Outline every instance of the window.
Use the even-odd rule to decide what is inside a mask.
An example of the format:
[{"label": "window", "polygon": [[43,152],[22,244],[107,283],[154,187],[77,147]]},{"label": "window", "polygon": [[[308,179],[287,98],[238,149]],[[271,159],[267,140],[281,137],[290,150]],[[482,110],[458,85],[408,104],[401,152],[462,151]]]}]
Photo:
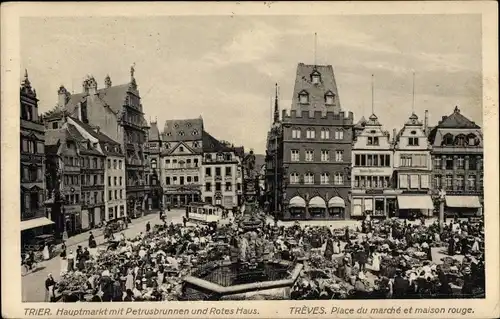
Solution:
[{"label": "window", "polygon": [[171,184],[171,180],[170,177],[166,177],[166,185],[170,185]]},{"label": "window", "polygon": [[111,178],[112,177],[108,176],[108,186],[111,186]]},{"label": "window", "polygon": [[470,136],[469,134],[467,138],[468,140],[468,145],[471,146],[475,146],[479,144],[477,139],[474,134],[470,134]]},{"label": "window", "polygon": [[52,125],[52,129],[58,129],[58,122],[53,122]]},{"label": "window", "polygon": [[465,159],[463,157],[459,156],[457,159],[457,169],[464,169],[465,163]]},{"label": "window", "polygon": [[327,150],[322,150],[321,153],[321,161],[326,162],[328,162],[330,160],[329,155],[329,151]]},{"label": "window", "polygon": [[433,179],[433,188],[436,189],[441,189],[442,187],[442,182],[441,184],[442,176],[440,175],[435,175]]},{"label": "window", "polygon": [[450,133],[446,134],[443,138],[442,145],[448,145],[448,146],[453,144],[453,137]]},{"label": "window", "polygon": [[191,183],[192,181],[192,177],[191,176],[187,176],[186,179],[187,183]]},{"label": "window", "polygon": [[445,180],[445,186],[447,190],[451,190],[453,186],[453,176],[451,175],[446,175]]},{"label": "window", "polygon": [[304,179],[305,184],[314,184],[314,176],[311,172],[305,174],[305,181]]},{"label": "window", "polygon": [[445,169],[449,170],[453,170],[454,169],[453,164],[453,158],[451,157],[446,157],[446,160]]},{"label": "window", "polygon": [[216,160],[219,161],[223,161],[224,159],[224,155],[222,153],[218,153],[217,155],[216,153]]},{"label": "window", "polygon": [[329,139],[330,137],[330,133],[329,135],[330,131],[327,129],[322,129],[320,135],[321,139]]},{"label": "window", "polygon": [[314,159],[314,151],[312,150],[306,150],[305,153],[305,160],[309,162],[312,162]]},{"label": "window", "polygon": [[117,177],[116,176],[112,179],[114,179],[114,186],[117,186],[118,185],[117,181]]},{"label": "window", "polygon": [[118,194],[117,190],[114,190],[114,198],[117,199],[118,199]]},{"label": "window", "polygon": [[456,178],[456,190],[463,190],[464,188],[464,176],[462,175],[457,175]]},{"label": "window", "polygon": [[354,166],[361,166],[361,155],[359,154],[355,154],[355,162]]},{"label": "window", "polygon": [[151,159],[151,168],[156,169],[157,167],[157,163],[156,159]]},{"label": "window", "polygon": [[476,177],[473,175],[469,175],[468,177],[467,186],[468,184],[468,189],[471,190],[475,190],[476,186]]},{"label": "window", "polygon": [[306,134],[306,138],[309,139],[314,139],[315,137],[315,130],[311,129],[307,129]]},{"label": "window", "polygon": [[198,181],[198,176],[194,176],[194,181],[196,184],[199,180]]},{"label": "window", "polygon": [[111,160],[109,159],[108,158],[107,163],[108,169],[111,169]]},{"label": "window", "polygon": [[344,182],[344,177],[342,173],[336,172],[338,173],[335,173],[334,179],[334,183],[337,185],[342,185]]},{"label": "window", "polygon": [[354,187],[360,187],[360,176],[355,176],[354,181]]},{"label": "window", "polygon": [[320,179],[320,183],[323,184],[329,184],[329,174],[327,173],[322,173]]},{"label": "window", "polygon": [[198,159],[197,158],[193,160],[194,166],[196,169],[198,166]]},{"label": "window", "polygon": [[479,178],[479,190],[482,190],[483,188],[483,175],[481,174]]},{"label": "window", "polygon": [[434,160],[434,168],[439,169],[441,169],[442,165],[442,161],[441,157],[435,157]]},{"label": "window", "polygon": [[298,129],[293,129],[292,132],[292,138],[296,139],[300,139],[301,137],[301,131]]},{"label": "window", "polygon": [[460,147],[464,147],[466,144],[466,139],[464,135],[458,135],[455,140],[455,145]]},{"label": "window", "polygon": [[122,186],[123,184],[123,178],[121,177],[119,177],[119,185]]},{"label": "window", "polygon": [[225,175],[228,176],[232,176],[232,167],[225,167]]},{"label": "window", "polygon": [[221,191],[221,183],[220,182],[216,182],[215,186],[215,190],[217,191]]},{"label": "window", "polygon": [[172,179],[172,184],[174,185],[178,185],[177,180],[178,182],[177,176],[173,176]]},{"label": "window", "polygon": [[321,77],[319,73],[317,72],[316,72],[311,75],[311,82],[314,84],[319,84],[321,80]]},{"label": "window", "polygon": [[379,137],[375,136],[373,137],[368,137],[367,144],[368,145],[379,145]]},{"label": "window", "polygon": [[215,176],[221,176],[221,168],[220,167],[216,167],[215,170]]},{"label": "window", "polygon": [[400,174],[402,175],[399,175],[399,187],[402,188],[408,188],[408,175],[404,174]]},{"label": "window", "polygon": [[298,173],[291,173],[290,176],[290,183],[293,184],[298,184],[299,182],[299,177]]},{"label": "window", "polygon": [[408,145],[411,146],[418,146],[419,144],[419,138],[417,137],[409,137],[408,140]]},{"label": "window", "polygon": [[299,150],[291,150],[291,161],[298,161],[300,160],[299,155]]},{"label": "window", "polygon": [[180,185],[184,185],[184,176],[180,176]]},{"label": "window", "polygon": [[476,157],[472,156],[471,156],[468,161],[468,170],[476,170],[477,164],[477,162]]},{"label": "window", "polygon": [[94,175],[93,178],[93,185],[98,185],[98,175]]},{"label": "window", "polygon": [[400,166],[403,167],[411,167],[412,165],[412,156],[410,155],[401,155],[400,160]]},{"label": "window", "polygon": [[112,196],[112,192],[113,191],[109,190],[108,195],[109,196],[108,200],[112,200],[113,199]]},{"label": "window", "polygon": [[309,102],[309,96],[307,92],[303,91],[304,92],[299,93],[299,103],[302,104],[308,104]]},{"label": "window", "polygon": [[328,92],[326,96],[325,94],[325,104],[328,105],[333,105],[334,103],[334,95],[330,93],[329,95]]},{"label": "window", "polygon": [[337,150],[335,154],[335,160],[338,162],[342,162],[343,160],[343,151],[339,150]]},{"label": "window", "polygon": [[184,152],[184,149],[181,145],[179,148],[179,152]]},{"label": "window", "polygon": [[211,169],[212,168],[208,167],[206,168],[205,169],[205,175],[207,176],[211,176]]},{"label": "window", "polygon": [[231,189],[232,187],[231,182],[226,182],[225,185],[225,189],[226,191],[230,191],[233,189]]}]

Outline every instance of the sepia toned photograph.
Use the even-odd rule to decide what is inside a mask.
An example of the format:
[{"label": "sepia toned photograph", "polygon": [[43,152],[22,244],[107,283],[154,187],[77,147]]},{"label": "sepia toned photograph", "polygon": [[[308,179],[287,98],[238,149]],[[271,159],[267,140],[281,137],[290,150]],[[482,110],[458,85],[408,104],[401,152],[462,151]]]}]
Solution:
[{"label": "sepia toned photograph", "polygon": [[[321,15],[227,15],[29,16],[19,17],[19,62],[9,69],[18,76],[19,144],[11,143],[19,158],[19,168],[10,167],[9,183],[21,183],[15,211],[8,212],[18,220],[17,256],[10,256],[10,267],[20,267],[21,302],[56,304],[96,302],[182,302],[207,301],[291,301],[300,306],[303,301],[488,299],[487,257],[486,216],[498,213],[498,203],[485,202],[485,163],[492,165],[485,138],[483,18],[481,14],[335,14]],[[343,315],[329,306],[319,308],[317,315]],[[259,315],[258,309],[241,309],[231,315]]]}]

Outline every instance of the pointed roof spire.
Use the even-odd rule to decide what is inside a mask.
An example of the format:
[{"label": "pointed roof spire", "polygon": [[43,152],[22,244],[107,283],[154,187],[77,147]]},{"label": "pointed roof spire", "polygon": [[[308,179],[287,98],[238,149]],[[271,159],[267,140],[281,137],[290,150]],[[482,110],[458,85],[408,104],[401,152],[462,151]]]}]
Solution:
[{"label": "pointed roof spire", "polygon": [[29,89],[30,87],[31,89],[31,84],[29,80],[28,73],[27,69],[25,69],[24,75],[24,79],[22,83],[22,86]]},{"label": "pointed roof spire", "polygon": [[279,121],[279,111],[278,94],[278,85],[279,84],[275,83],[275,97],[274,114],[274,123],[280,122]]}]

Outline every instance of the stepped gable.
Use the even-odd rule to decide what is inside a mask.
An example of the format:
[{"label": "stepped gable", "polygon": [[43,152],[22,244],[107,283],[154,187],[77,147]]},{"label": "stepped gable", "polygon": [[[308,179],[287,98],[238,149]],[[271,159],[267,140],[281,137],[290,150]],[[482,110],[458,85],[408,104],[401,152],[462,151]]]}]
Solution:
[{"label": "stepped gable", "polygon": [[[307,65],[303,63],[299,63],[297,69],[293,95],[291,110],[302,110],[306,109],[315,110],[331,110],[337,112],[341,111],[341,106],[339,98],[338,91],[333,69],[332,65]],[[304,91],[308,93],[309,97],[309,104],[299,104],[299,94]],[[326,94],[333,94],[334,98],[333,97],[334,102],[333,105],[326,105],[325,98]],[[321,79],[318,84],[312,82],[312,75],[318,73],[319,73]]]},{"label": "stepped gable", "polygon": [[162,140],[168,142],[192,141],[199,140],[203,139],[203,119],[201,118],[191,119],[169,120],[165,121],[164,130],[162,136]]}]

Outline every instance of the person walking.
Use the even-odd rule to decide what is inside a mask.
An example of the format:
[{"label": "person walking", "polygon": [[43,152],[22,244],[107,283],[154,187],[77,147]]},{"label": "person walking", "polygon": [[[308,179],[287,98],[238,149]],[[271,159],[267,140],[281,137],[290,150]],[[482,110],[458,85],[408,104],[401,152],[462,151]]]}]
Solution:
[{"label": "person walking", "polygon": [[151,226],[149,220],[146,225],[146,233],[149,233],[151,229]]},{"label": "person walking", "polygon": [[49,272],[48,277],[45,282],[45,286],[46,296],[45,301],[48,302],[54,302],[55,300],[55,287],[56,283],[51,273],[50,274]]}]

